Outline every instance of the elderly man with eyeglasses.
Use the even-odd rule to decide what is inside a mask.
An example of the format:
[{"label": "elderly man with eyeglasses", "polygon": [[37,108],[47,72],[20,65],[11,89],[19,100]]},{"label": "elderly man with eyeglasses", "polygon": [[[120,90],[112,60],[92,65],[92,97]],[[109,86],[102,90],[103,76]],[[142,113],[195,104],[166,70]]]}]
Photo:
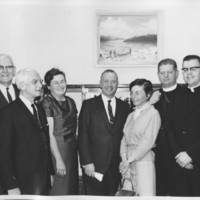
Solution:
[{"label": "elderly man with eyeglasses", "polygon": [[[15,67],[11,58],[11,57],[5,54],[0,54],[0,109],[4,107],[9,103],[14,100],[15,100],[19,93],[19,92],[15,84],[12,84],[14,76],[15,76],[16,67]],[[5,193],[1,185],[1,178],[0,181],[0,195]]]},{"label": "elderly man with eyeglasses", "polygon": [[19,93],[19,92],[15,84],[12,84],[14,76],[15,76],[16,69],[10,56],[4,54],[0,54],[0,109],[2,108],[12,101],[15,100]]},{"label": "elderly man with eyeglasses", "polygon": [[168,127],[171,131],[170,130],[168,136],[170,146],[174,157],[174,163],[173,170],[175,175],[176,195],[179,196],[200,196],[200,136],[200,57],[196,55],[189,55],[184,57],[182,67],[183,78],[187,86],[187,92],[184,96],[180,96],[176,103],[176,105],[169,113],[169,120]]}]

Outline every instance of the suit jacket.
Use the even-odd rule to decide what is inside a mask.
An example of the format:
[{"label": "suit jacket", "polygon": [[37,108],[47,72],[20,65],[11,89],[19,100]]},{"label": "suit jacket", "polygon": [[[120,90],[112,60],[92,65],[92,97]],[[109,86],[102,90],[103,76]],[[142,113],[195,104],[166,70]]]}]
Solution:
[{"label": "suit jacket", "polygon": [[[0,109],[6,106],[6,104],[7,106],[9,102],[7,100],[1,91],[0,89]],[[15,93],[15,94],[16,99],[19,95],[19,91],[16,85],[14,83],[13,85]]]},{"label": "suit jacket", "polygon": [[107,116],[103,101],[101,95],[91,99],[85,100],[82,105],[81,111],[79,117],[78,136],[79,152],[80,158],[80,162],[82,166],[87,164],[94,163],[95,167],[95,171],[99,172],[104,174],[108,168],[111,162],[115,162],[116,170],[118,170],[120,159],[120,144],[123,134],[123,130],[124,124],[129,113],[130,109],[128,104],[116,98],[116,111],[114,125],[110,124]]},{"label": "suit jacket", "polygon": [[45,134],[45,143],[38,124],[32,114],[21,100],[22,99],[18,98],[7,106],[0,111],[0,169],[3,187],[3,188],[7,190],[19,187],[23,195],[24,194],[42,194],[42,192],[46,186],[47,181],[49,174],[53,174],[54,172],[50,153],[48,127],[46,117],[44,111],[41,106],[38,105],[38,112],[43,130]]}]

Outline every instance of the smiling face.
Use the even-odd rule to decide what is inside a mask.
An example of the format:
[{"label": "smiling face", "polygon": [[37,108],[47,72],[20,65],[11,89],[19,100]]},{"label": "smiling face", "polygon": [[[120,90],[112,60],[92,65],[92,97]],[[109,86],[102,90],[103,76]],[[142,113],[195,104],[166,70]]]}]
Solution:
[{"label": "smiling face", "polygon": [[102,92],[106,97],[110,98],[114,97],[117,90],[118,84],[118,78],[116,73],[110,72],[106,72],[101,76],[100,85],[100,86],[102,90]]},{"label": "smiling face", "polygon": [[[197,67],[200,67],[200,64],[198,60],[196,59],[191,59],[193,60],[185,61],[183,63],[183,69],[188,69],[187,71],[185,70],[183,72],[183,77],[186,84],[188,84],[189,87],[194,87],[200,84],[200,68]],[[193,68],[193,70],[189,70],[192,68]]]},{"label": "smiling face", "polygon": [[5,86],[9,86],[11,84],[16,71],[15,66],[13,66],[13,62],[12,61],[9,57],[5,56],[1,56],[0,59],[0,67],[1,65],[0,72],[0,84],[1,84]]},{"label": "smiling face", "polygon": [[64,96],[66,92],[66,81],[64,76],[62,75],[64,74],[57,74],[59,75],[54,75],[53,78],[50,83],[50,86],[47,87],[50,89],[51,93],[55,98],[59,98],[64,97]]},{"label": "smiling face", "polygon": [[144,86],[142,85],[136,85],[132,87],[131,90],[130,94],[131,98],[132,101],[135,106],[139,108],[143,106],[148,100],[150,95],[147,95],[145,91],[144,90]]}]

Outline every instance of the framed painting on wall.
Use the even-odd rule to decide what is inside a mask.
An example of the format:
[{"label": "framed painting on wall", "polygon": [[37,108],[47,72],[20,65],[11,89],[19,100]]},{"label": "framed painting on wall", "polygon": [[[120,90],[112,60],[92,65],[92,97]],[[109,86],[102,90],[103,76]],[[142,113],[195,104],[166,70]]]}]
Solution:
[{"label": "framed painting on wall", "polygon": [[160,11],[142,12],[124,12],[96,11],[96,56],[95,61],[97,67],[143,67],[156,66],[161,56],[161,48]]}]

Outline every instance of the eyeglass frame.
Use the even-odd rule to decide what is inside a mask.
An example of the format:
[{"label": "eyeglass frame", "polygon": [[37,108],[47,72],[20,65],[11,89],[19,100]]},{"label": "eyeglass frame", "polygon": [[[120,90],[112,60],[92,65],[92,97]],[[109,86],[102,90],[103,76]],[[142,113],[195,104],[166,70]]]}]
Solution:
[{"label": "eyeglass frame", "polygon": [[195,67],[186,68],[182,68],[182,70],[181,68],[182,72],[186,73],[190,71],[191,72],[196,72],[198,68],[199,70],[200,68],[200,66],[193,66]]},{"label": "eyeglass frame", "polygon": [[3,70],[7,70],[10,71],[14,69],[16,67],[14,65],[10,65],[6,66],[0,65],[0,72],[5,71]]}]

